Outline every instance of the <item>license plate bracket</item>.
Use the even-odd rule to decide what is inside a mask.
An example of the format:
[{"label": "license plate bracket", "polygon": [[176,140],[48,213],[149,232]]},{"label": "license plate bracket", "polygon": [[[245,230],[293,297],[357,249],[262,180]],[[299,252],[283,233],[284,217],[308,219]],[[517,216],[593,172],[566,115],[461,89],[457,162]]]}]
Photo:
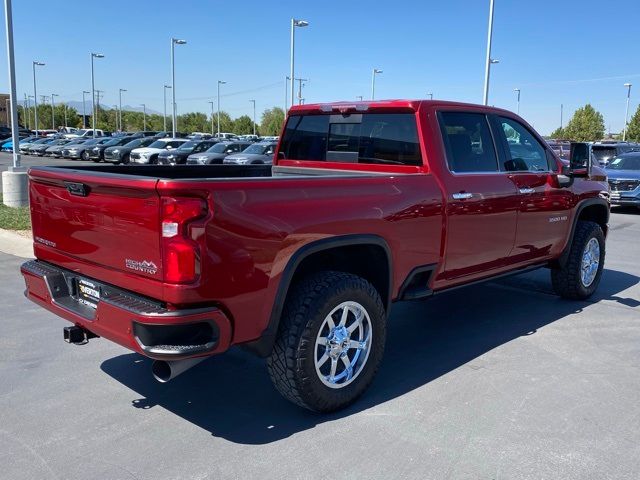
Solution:
[{"label": "license plate bracket", "polygon": [[89,280],[82,278],[76,278],[75,281],[76,284],[77,300],[80,304],[96,309],[100,301],[101,295],[101,289],[99,285]]}]

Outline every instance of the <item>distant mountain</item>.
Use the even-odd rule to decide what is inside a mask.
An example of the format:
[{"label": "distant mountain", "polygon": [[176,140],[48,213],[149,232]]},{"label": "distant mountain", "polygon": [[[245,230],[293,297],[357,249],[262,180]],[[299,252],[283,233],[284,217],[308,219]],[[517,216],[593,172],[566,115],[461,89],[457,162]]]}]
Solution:
[{"label": "distant mountain", "polygon": [[[65,103],[70,107],[75,109],[81,116],[82,113],[83,105],[82,101],[69,101]],[[129,111],[142,112],[143,110],[141,106],[137,106],[123,105],[122,107],[123,111]],[[86,101],[86,113],[88,116],[91,112],[91,101],[90,96]],[[160,112],[147,108],[146,111],[147,114],[153,114],[162,115],[162,112]],[[107,105],[102,104],[102,108],[110,109],[114,108],[113,105],[105,104]]]}]

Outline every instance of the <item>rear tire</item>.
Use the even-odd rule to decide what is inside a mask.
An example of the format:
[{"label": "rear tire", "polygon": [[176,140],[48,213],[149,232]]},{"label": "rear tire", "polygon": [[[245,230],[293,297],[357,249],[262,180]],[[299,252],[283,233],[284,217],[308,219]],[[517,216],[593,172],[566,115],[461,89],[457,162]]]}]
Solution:
[{"label": "rear tire", "polygon": [[275,388],[288,400],[304,408],[318,412],[330,412],[344,408],[354,402],[368,387],[377,371],[383,355],[386,336],[386,312],[379,294],[373,286],[363,278],[342,272],[328,271],[315,274],[299,282],[287,298],[273,351],[267,361],[268,370]]},{"label": "rear tire", "polygon": [[556,293],[565,299],[582,300],[591,296],[597,288],[601,278],[605,257],[605,236],[599,224],[589,221],[578,221],[568,257],[564,266],[551,270],[552,285]]}]

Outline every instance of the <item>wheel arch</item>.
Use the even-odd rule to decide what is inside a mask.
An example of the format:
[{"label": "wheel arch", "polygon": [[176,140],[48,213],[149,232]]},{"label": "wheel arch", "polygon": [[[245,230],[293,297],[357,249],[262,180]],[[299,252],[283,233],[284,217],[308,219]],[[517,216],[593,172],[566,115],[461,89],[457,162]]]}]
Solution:
[{"label": "wheel arch", "polygon": [[326,270],[335,270],[358,275],[369,281],[380,294],[387,314],[390,308],[393,284],[393,276],[391,251],[386,241],[378,235],[366,234],[354,234],[328,238],[312,242],[301,247],[292,255],[283,271],[274,300],[268,324],[259,339],[245,344],[244,347],[262,357],[269,356],[275,342],[284,305],[294,283],[315,272]]}]

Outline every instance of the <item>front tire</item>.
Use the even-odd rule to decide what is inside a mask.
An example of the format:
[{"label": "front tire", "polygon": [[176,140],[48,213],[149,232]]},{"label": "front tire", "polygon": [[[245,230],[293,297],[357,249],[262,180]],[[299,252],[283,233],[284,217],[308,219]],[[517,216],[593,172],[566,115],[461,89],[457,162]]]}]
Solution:
[{"label": "front tire", "polygon": [[369,282],[358,276],[342,272],[326,271],[308,277],[295,286],[285,304],[277,339],[267,365],[271,379],[276,389],[287,399],[300,406],[316,412],[330,412],[344,408],[354,402],[367,388],[372,381],[382,359],[386,337],[386,312],[379,294]]},{"label": "front tire", "polygon": [[81,159],[84,161],[89,161],[89,157],[88,152],[84,151],[83,151],[81,155]]},{"label": "front tire", "polygon": [[564,266],[551,270],[552,285],[556,293],[565,299],[582,300],[591,296],[597,288],[601,278],[605,257],[605,238],[601,227],[597,223],[589,221],[578,221],[569,254]]}]

